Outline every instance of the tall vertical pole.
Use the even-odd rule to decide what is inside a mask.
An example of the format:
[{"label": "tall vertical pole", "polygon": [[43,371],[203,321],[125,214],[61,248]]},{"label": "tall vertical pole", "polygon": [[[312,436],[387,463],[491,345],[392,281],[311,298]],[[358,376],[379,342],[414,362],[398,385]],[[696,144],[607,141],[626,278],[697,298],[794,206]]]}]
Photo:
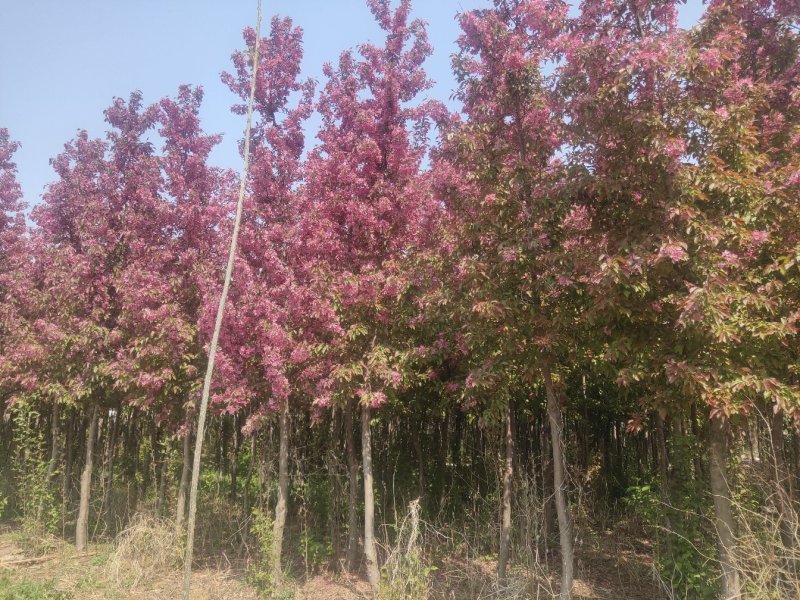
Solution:
[{"label": "tall vertical pole", "polygon": [[258,67],[260,34],[262,13],[261,0],[258,1],[255,45],[252,56],[253,66],[246,125],[242,172],[233,230],[224,281],[216,316],[215,326],[212,337],[203,388],[196,432],[195,447],[190,491],[186,546],[184,564],[183,599],[189,600],[192,568],[193,548],[197,506],[197,498],[202,448],[214,363],[228,294],[231,280],[241,220],[244,195],[246,190],[250,159],[250,136]]}]

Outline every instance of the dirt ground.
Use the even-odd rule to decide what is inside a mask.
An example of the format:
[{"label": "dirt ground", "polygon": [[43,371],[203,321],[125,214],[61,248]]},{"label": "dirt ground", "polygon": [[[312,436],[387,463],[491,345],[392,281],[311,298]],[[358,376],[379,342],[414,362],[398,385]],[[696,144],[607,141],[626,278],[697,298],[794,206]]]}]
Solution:
[{"label": "dirt ground", "polygon": [[[29,541],[17,527],[0,526],[0,600],[167,600],[181,597],[182,576],[179,569],[162,569],[132,581],[119,581],[119,571],[108,568],[115,549],[109,544],[93,546],[88,554],[76,554],[69,545],[55,539]],[[576,600],[656,600],[662,597],[653,581],[649,548],[642,542],[606,532],[589,544],[582,544],[578,549],[575,586]],[[433,573],[434,589],[430,597],[451,600],[468,600],[512,598],[551,598],[551,592],[557,583],[558,557],[549,559],[548,569],[543,570],[532,584],[530,577],[511,573],[509,594],[500,595],[494,585],[494,562],[487,558],[468,561],[452,559],[444,561]],[[255,600],[263,597],[246,581],[246,573],[231,567],[219,569],[196,569],[192,581],[192,598],[199,600]],[[272,598],[304,600],[356,600],[368,598],[368,588],[364,581],[319,574],[305,582],[292,583]]]}]

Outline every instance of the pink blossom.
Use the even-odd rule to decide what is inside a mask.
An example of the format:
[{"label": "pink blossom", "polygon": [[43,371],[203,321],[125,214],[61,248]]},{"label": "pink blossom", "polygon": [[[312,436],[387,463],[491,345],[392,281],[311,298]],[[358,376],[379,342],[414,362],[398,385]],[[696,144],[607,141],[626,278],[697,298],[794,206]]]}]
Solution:
[{"label": "pink blossom", "polygon": [[732,266],[738,266],[740,263],[738,255],[728,250],[724,250],[722,254],[723,260],[727,265]]},{"label": "pink blossom", "polygon": [[502,258],[503,262],[510,263],[515,262],[517,257],[516,249],[507,247],[502,249],[500,253]]},{"label": "pink blossom", "polygon": [[688,257],[685,247],[681,244],[675,243],[667,243],[661,247],[658,254],[659,258],[665,258],[674,263],[685,261]]},{"label": "pink blossom", "polygon": [[591,219],[589,211],[587,207],[582,205],[573,207],[569,214],[564,218],[564,227],[576,231],[588,231],[591,227]]},{"label": "pink blossom", "polygon": [[371,396],[370,407],[376,409],[381,407],[387,400],[386,394],[381,391],[375,391]]}]

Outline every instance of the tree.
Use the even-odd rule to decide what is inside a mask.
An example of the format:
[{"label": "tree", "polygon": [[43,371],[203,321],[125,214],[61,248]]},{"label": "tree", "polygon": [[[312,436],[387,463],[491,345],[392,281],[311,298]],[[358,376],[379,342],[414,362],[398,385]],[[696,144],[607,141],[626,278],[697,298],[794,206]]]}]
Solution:
[{"label": "tree", "polygon": [[[22,191],[16,179],[17,169],[12,157],[19,148],[19,144],[11,140],[7,129],[3,128],[0,131],[0,266],[0,330],[0,379],[7,385],[11,384],[5,379],[11,376],[12,363],[9,359],[8,338],[16,329],[26,325],[19,319],[18,304],[24,294],[18,294],[19,287],[26,285],[26,265],[24,259],[25,237],[25,224],[23,214]],[[3,384],[0,382],[0,389],[5,392]],[[9,389],[17,387],[12,384]]]},{"label": "tree", "polygon": [[[280,433],[278,493],[270,558],[273,575],[277,580],[282,575],[281,558],[289,489],[290,398],[293,390],[289,379],[303,362],[303,314],[309,307],[303,283],[295,274],[297,249],[298,195],[297,188],[302,176],[301,159],[304,148],[303,124],[310,115],[314,91],[313,82],[299,80],[302,57],[302,31],[287,18],[273,17],[269,36],[258,41],[262,64],[256,76],[254,106],[257,121],[252,131],[253,158],[250,173],[251,191],[243,224],[240,258],[233,293],[239,305],[228,318],[228,326],[223,341],[223,368],[228,369],[226,380],[239,382],[239,387],[231,386],[216,399],[231,413],[248,408],[250,413],[245,429],[251,433],[260,429],[267,414],[278,414]],[[233,54],[236,75],[223,74],[223,80],[242,100],[247,97],[252,79],[248,57],[253,50]],[[255,32],[245,29],[245,41],[251,50],[256,44]],[[240,112],[243,107],[235,105],[234,112]],[[294,94],[300,95],[293,107]]]},{"label": "tree", "polygon": [[[425,235],[426,216],[431,213],[432,200],[419,173],[428,145],[427,136],[434,117],[442,112],[440,104],[428,101],[413,105],[419,95],[431,86],[421,66],[431,51],[422,21],[409,21],[411,2],[404,0],[393,10],[388,0],[369,0],[368,6],[387,37],[383,46],[360,45],[358,58],[351,52],[343,53],[336,68],[327,64],[324,70],[327,80],[318,104],[322,120],[318,146],[312,150],[308,160],[304,215],[299,234],[304,243],[306,260],[315,267],[320,289],[326,289],[344,337],[327,345],[326,356],[332,367],[322,384],[318,400],[324,405],[336,400],[348,412],[354,394],[361,407],[362,459],[365,507],[364,544],[369,582],[377,592],[379,575],[374,533],[374,500],[371,445],[371,411],[381,406],[403,379],[397,368],[400,357],[381,324],[389,317],[385,305],[391,302],[399,289],[394,279],[403,274],[392,272],[391,261],[410,251],[415,239]],[[349,474],[353,491],[355,471],[351,468]],[[352,442],[348,441],[348,453],[352,458]],[[351,527],[351,549],[354,533]]]},{"label": "tree", "polygon": [[781,294],[787,269],[778,276],[777,255],[769,253],[772,228],[797,218],[785,195],[786,143],[795,115],[789,90],[795,84],[790,57],[798,48],[780,7],[721,2],[712,6],[698,29],[688,33],[677,30],[674,2],[597,6],[582,13],[583,31],[601,30],[602,35],[589,35],[566,67],[567,109],[575,142],[571,161],[586,170],[583,188],[597,207],[593,235],[605,252],[595,278],[594,323],[610,334],[605,357],[612,363],[624,357],[621,383],[646,382],[652,399],[645,407],[675,413],[694,402],[707,407],[710,422],[711,486],[715,505],[725,597],[738,597],[742,589],[734,564],[735,527],[726,472],[729,422],[757,408],[759,396],[774,402],[777,411],[796,404],[796,390],[788,373],[774,367],[766,357],[786,346],[795,334],[793,302]]},{"label": "tree", "polygon": [[42,204],[34,209],[32,216],[38,227],[34,241],[42,272],[42,287],[45,291],[44,314],[38,315],[47,325],[41,346],[53,348],[52,342],[57,342],[63,350],[56,368],[42,368],[43,373],[53,379],[41,379],[34,385],[45,398],[54,391],[68,402],[85,408],[89,416],[78,518],[76,526],[76,547],[84,551],[88,543],[88,517],[93,461],[93,451],[101,407],[107,409],[121,396],[116,375],[118,350],[125,344],[126,336],[121,324],[123,308],[121,294],[126,267],[156,242],[159,232],[157,211],[160,173],[150,144],[142,138],[153,125],[157,112],[155,106],[142,110],[141,94],[133,93],[128,103],[118,98],[106,112],[106,120],[112,126],[107,143],[90,139],[84,131],[52,162],[60,179],[49,187]]},{"label": "tree", "polygon": [[558,78],[543,74],[546,63],[559,60],[567,44],[561,36],[566,29],[566,6],[557,2],[496,2],[494,8],[461,15],[460,53],[455,63],[466,120],[455,124],[442,149],[439,166],[453,232],[447,239],[450,253],[455,243],[455,272],[448,283],[460,296],[452,308],[458,314],[469,315],[460,331],[471,369],[464,383],[466,397],[485,397],[489,413],[503,414],[506,451],[498,583],[505,587],[511,522],[511,489],[513,472],[512,390],[528,388],[536,379],[544,383],[554,465],[554,481],[562,554],[562,597],[571,597],[573,564],[571,519],[566,496],[566,466],[563,451],[561,398],[552,376],[559,363],[568,365],[571,352],[569,332],[573,332],[579,292],[571,268],[584,246],[580,206],[572,207],[560,187],[562,169],[557,157],[563,142],[556,85]]}]

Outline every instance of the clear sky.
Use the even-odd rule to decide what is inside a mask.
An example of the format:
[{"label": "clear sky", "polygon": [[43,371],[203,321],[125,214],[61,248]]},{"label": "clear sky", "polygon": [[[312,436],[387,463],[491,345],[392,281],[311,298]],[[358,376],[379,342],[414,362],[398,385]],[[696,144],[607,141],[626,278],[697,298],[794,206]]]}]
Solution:
[{"label": "clear sky", "polygon": [[[255,24],[257,0],[0,0],[0,127],[8,127],[12,138],[23,145],[15,156],[26,201],[35,204],[45,186],[55,177],[49,162],[80,129],[87,129],[92,137],[104,137],[103,111],[116,95],[126,98],[132,90],[141,90],[147,103],[175,93],[181,83],[204,86],[203,128],[209,133],[224,133],[224,139],[211,158],[217,165],[239,168],[237,141],[242,135],[244,119],[229,112],[234,97],[220,81],[219,73],[231,69],[230,54],[242,46],[241,29]],[[335,61],[341,51],[366,41],[380,41],[380,35],[364,0],[262,0],[265,14],[261,33],[267,30],[271,14],[289,15],[305,31],[305,74],[320,80],[322,63]],[[454,85],[449,63],[459,31],[454,16],[459,12],[491,5],[490,0],[415,0],[413,15],[427,20],[434,53],[427,65],[429,76],[437,82],[430,95],[448,102]],[[697,21],[702,9],[701,0],[691,0],[681,9],[681,23],[686,27]]]}]

